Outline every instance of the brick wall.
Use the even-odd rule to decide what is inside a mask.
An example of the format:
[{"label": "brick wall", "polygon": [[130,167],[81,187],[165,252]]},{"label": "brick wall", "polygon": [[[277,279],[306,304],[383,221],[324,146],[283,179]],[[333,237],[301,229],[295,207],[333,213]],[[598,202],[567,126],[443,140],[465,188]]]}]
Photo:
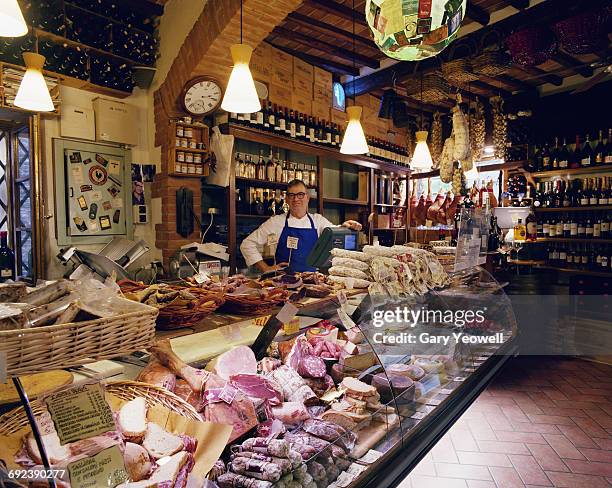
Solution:
[{"label": "brick wall", "polygon": [[[167,175],[168,160],[168,136],[167,132],[170,118],[184,115],[179,108],[179,97],[185,83],[193,77],[206,74],[216,77],[224,86],[231,71],[232,63],[229,46],[240,41],[240,0],[208,0],[200,16],[187,37],[164,82],[154,94],[155,129],[155,146],[162,146],[161,157],[161,174],[156,176],[153,188],[153,196],[162,198],[163,223],[156,225],[156,247],[162,249],[164,264],[167,265],[169,257],[182,245],[197,240],[199,229],[186,239],[176,234],[176,216],[175,193],[177,189],[184,186],[194,191],[194,210],[199,216],[200,208],[200,179],[178,178]],[[291,12],[301,5],[301,0],[243,0],[243,42],[255,47]]]}]

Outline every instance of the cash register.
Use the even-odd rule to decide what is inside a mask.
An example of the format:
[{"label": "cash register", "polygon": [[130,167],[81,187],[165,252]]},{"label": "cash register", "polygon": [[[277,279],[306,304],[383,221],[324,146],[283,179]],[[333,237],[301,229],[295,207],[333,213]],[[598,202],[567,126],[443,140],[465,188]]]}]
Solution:
[{"label": "cash register", "polygon": [[344,227],[329,227],[324,229],[307,258],[307,265],[321,269],[325,269],[331,267],[331,250],[334,248],[356,251],[358,250],[358,232]]}]

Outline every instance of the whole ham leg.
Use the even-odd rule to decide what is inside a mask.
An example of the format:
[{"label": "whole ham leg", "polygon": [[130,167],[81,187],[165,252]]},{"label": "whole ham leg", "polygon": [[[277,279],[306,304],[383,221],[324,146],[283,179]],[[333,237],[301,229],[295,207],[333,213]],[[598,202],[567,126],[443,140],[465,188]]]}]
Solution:
[{"label": "whole ham leg", "polygon": [[163,365],[176,375],[182,377],[194,391],[201,392],[210,373],[202,370],[191,367],[181,360],[174,352],[168,339],[158,341],[151,347],[151,351]]}]

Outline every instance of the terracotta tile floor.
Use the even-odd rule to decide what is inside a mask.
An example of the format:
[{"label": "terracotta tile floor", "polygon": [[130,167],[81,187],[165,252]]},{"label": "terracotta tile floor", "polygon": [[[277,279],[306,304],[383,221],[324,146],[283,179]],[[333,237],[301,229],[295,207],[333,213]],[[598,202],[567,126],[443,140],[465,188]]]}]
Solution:
[{"label": "terracotta tile floor", "polygon": [[401,484],[399,488],[507,488],[540,487],[585,488],[612,488],[612,366],[565,358],[525,358],[513,359],[489,387],[464,414]]}]

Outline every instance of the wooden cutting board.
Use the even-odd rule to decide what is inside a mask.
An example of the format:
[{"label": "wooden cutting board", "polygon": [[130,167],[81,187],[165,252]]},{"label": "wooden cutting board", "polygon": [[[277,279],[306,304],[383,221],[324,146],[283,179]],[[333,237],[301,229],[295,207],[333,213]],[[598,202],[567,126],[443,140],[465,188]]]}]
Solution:
[{"label": "wooden cutting board", "polygon": [[[30,400],[34,399],[44,393],[72,383],[73,379],[73,374],[67,371],[61,370],[52,371],[30,375],[20,377],[24,389]],[[0,404],[16,403],[20,401],[19,396],[11,380],[4,384],[0,383]]]}]

